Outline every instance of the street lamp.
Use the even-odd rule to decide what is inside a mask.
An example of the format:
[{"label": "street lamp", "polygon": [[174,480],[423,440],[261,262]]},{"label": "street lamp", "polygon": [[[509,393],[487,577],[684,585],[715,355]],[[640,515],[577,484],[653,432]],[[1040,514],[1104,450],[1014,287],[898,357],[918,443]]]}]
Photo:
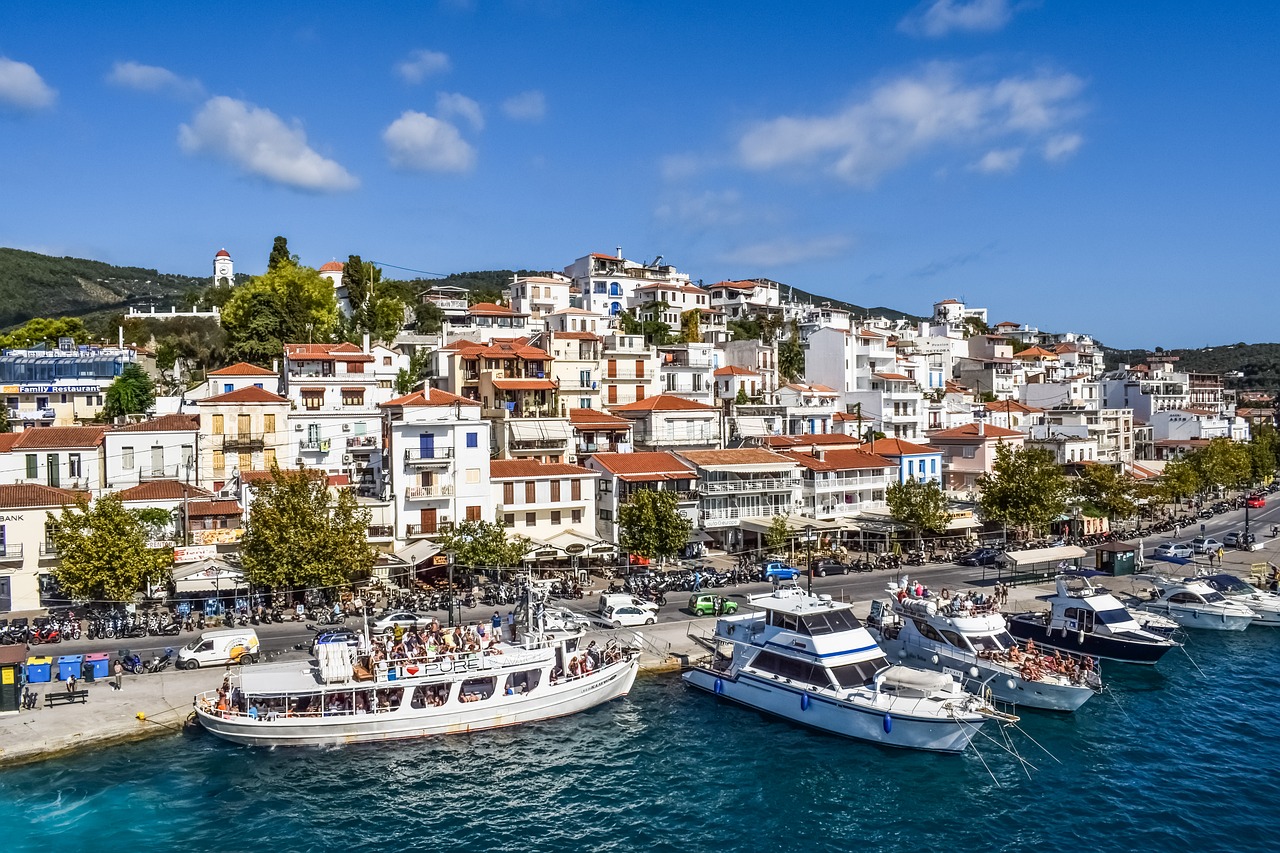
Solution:
[{"label": "street lamp", "polygon": [[813,533],[814,529],[812,525],[806,525],[805,530],[806,554],[806,562],[808,570],[808,594],[812,594],[813,567],[811,554]]}]

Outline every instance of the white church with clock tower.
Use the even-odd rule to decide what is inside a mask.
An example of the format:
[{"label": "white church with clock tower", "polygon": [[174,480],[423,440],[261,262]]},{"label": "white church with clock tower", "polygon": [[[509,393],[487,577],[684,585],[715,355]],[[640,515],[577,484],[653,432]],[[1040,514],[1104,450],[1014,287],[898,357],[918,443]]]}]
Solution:
[{"label": "white church with clock tower", "polygon": [[213,264],[213,285],[218,286],[234,286],[235,282],[232,257],[224,247],[216,253]]}]

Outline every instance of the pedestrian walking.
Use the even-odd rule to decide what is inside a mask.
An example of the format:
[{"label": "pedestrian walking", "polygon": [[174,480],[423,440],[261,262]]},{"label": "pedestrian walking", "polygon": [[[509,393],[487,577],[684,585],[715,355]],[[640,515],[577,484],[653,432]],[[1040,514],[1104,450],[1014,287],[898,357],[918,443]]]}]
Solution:
[{"label": "pedestrian walking", "polygon": [[1221,567],[1223,563],[1224,550],[1220,545],[1217,550],[1217,562],[1219,567]]},{"label": "pedestrian walking", "polygon": [[113,687],[116,691],[122,689],[123,664],[118,659],[114,665],[114,676],[115,678]]},{"label": "pedestrian walking", "polygon": [[506,620],[511,642],[516,642],[516,632],[514,610],[510,610],[507,616]]}]

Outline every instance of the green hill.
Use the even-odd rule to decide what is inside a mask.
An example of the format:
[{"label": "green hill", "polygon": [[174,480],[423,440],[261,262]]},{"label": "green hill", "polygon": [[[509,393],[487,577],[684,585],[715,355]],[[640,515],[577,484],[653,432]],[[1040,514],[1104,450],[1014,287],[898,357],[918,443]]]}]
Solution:
[{"label": "green hill", "polygon": [[0,248],[0,328],[12,327],[34,317],[80,316],[111,309],[123,310],[127,306],[147,303],[176,304],[209,283],[208,279],[164,273],[151,269],[117,266],[97,261],[67,257],[54,257],[16,249]]},{"label": "green hill", "polygon": [[1138,365],[1163,356],[1176,358],[1175,367],[1180,371],[1221,374],[1227,387],[1254,390],[1275,390],[1280,387],[1280,344],[1274,343],[1249,344],[1240,342],[1235,344],[1195,349],[1168,349],[1154,353],[1144,349],[1126,350],[1104,347],[1108,369],[1121,364]]}]

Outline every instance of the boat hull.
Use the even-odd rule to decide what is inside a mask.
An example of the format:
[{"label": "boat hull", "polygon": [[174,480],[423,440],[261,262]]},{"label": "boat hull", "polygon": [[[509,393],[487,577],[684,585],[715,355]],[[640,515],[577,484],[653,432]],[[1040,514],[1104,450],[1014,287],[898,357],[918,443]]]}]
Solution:
[{"label": "boat hull", "polygon": [[452,703],[442,707],[413,708],[407,702],[395,711],[372,714],[281,718],[269,721],[255,719],[242,714],[223,716],[196,703],[196,715],[203,728],[216,736],[238,744],[257,746],[330,746],[412,739],[452,734],[465,734],[544,720],[578,713],[605,702],[628,695],[638,671],[639,658],[635,657],[587,676],[545,687],[525,695],[495,695],[486,700],[473,703]]},{"label": "boat hull", "polygon": [[1228,631],[1242,631],[1255,621],[1254,615],[1203,612],[1197,609],[1157,604],[1145,604],[1142,609],[1173,620],[1185,629]]},{"label": "boat hull", "polygon": [[1051,633],[1043,621],[1024,618],[1023,613],[1007,618],[1008,632],[1020,640],[1034,640],[1038,646],[1073,654],[1085,655],[1110,661],[1141,665],[1154,665],[1176,644],[1145,642],[1137,639],[1091,633],[1068,632],[1065,636],[1061,632]]},{"label": "boat hull", "polygon": [[957,718],[908,714],[894,709],[890,697],[884,696],[879,700],[882,704],[864,706],[859,703],[842,701],[744,673],[733,679],[708,668],[698,667],[685,672],[683,678],[691,686],[764,713],[832,734],[894,747],[952,754],[963,752],[986,718],[967,712],[957,712]]}]

